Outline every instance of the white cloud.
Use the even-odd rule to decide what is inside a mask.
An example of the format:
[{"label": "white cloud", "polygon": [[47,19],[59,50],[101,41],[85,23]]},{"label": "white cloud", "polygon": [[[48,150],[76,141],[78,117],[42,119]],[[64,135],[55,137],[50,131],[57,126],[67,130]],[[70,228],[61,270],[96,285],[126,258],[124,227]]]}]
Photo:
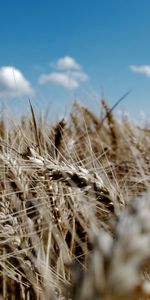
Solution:
[{"label": "white cloud", "polygon": [[61,70],[70,69],[75,69],[80,70],[81,68],[80,64],[77,63],[75,59],[69,56],[64,56],[66,57],[60,58],[58,59],[56,63],[56,68]]},{"label": "white cloud", "polygon": [[77,80],[82,81],[87,81],[88,79],[88,75],[86,73],[79,71],[69,71],[68,74],[70,76]]},{"label": "white cloud", "polygon": [[148,77],[150,77],[150,65],[140,65],[142,66],[131,65],[130,68],[130,70],[136,73],[146,75]]},{"label": "white cloud", "polygon": [[24,77],[20,70],[17,69],[12,66],[5,66],[0,68],[0,96],[24,96],[24,95],[28,96],[32,96],[34,95],[34,91],[31,86],[29,81]]},{"label": "white cloud", "polygon": [[67,89],[75,89],[79,87],[79,83],[76,79],[69,75],[69,73],[53,72],[54,73],[46,74],[42,74],[39,79],[39,83],[43,85],[44,84],[46,84],[50,82],[54,83],[63,87]]}]

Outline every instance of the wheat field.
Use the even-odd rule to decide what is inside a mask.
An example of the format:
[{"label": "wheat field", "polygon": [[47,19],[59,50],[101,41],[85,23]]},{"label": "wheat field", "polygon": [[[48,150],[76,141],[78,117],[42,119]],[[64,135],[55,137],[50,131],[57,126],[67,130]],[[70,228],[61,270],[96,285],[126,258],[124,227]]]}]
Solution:
[{"label": "wheat field", "polygon": [[150,278],[149,274],[150,250],[150,199],[149,192],[150,174],[150,130],[147,126],[143,128],[134,124],[125,116],[118,122],[105,101],[102,100],[101,115],[98,116],[75,101],[69,117],[53,124],[48,123],[42,116],[37,118],[30,102],[31,116],[22,117],[19,122],[10,120],[11,127],[5,124],[5,120],[1,119],[0,124],[0,245],[0,300],[41,300],[122,300],[136,300],[150,299]]}]

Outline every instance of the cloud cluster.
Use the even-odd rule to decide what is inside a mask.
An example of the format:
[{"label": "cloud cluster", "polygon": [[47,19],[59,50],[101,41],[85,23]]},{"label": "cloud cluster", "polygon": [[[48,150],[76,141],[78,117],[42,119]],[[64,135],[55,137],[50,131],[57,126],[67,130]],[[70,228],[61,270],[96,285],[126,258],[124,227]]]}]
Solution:
[{"label": "cloud cluster", "polygon": [[[82,82],[87,82],[88,78],[87,74],[82,70],[82,67],[73,57],[67,56],[60,58],[55,62],[54,67],[54,72],[44,73],[39,76],[38,82],[40,85],[53,84],[57,85],[69,90],[73,90],[78,88]],[[4,66],[0,68],[0,97],[9,96],[33,96],[35,93],[29,81],[26,79],[21,71],[13,66]],[[150,77],[150,65],[130,65],[129,67],[131,71],[136,73],[146,75],[144,76]]]},{"label": "cloud cluster", "polygon": [[41,74],[41,76],[39,78],[39,84],[43,85],[46,84],[52,83],[63,87],[66,89],[71,90],[78,88],[80,86],[81,82],[84,82],[88,80],[88,78],[87,74],[82,71],[81,70],[81,65],[80,65],[76,62],[74,58],[67,56],[58,59],[55,65],[55,71],[47,74]]},{"label": "cloud cluster", "polygon": [[32,96],[34,95],[34,91],[29,82],[23,75],[20,70],[17,69],[12,66],[5,66],[0,68],[0,96]]},{"label": "cloud cluster", "polygon": [[130,70],[136,73],[146,75],[144,76],[150,77],[150,65],[141,65],[139,66],[135,65],[131,65],[130,68]]}]

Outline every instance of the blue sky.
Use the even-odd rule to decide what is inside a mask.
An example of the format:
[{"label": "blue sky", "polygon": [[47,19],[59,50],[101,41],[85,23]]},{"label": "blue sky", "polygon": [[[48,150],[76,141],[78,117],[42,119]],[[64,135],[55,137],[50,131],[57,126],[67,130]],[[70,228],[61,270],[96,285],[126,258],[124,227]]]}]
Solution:
[{"label": "blue sky", "polygon": [[26,111],[28,107],[28,98],[30,98],[34,106],[39,110],[45,110],[49,108],[52,114],[58,116],[68,112],[74,99],[79,99],[83,104],[98,110],[102,93],[111,106],[126,92],[131,89],[130,95],[121,103],[117,109],[127,110],[135,119],[142,110],[149,116],[150,102],[150,0],[144,0],[65,0],[29,0],[24,1],[15,0],[11,1],[6,0],[0,3],[0,102],[7,105],[16,113]]}]

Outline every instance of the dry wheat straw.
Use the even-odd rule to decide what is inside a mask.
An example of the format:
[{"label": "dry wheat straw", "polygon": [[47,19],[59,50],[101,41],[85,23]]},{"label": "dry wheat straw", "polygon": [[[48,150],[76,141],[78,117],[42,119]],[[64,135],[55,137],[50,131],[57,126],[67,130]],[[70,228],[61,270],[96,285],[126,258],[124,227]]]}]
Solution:
[{"label": "dry wheat straw", "polygon": [[[24,116],[18,124],[13,121],[10,128],[6,127],[3,120],[0,125],[0,249],[0,272],[1,276],[0,297],[4,299],[44,300],[55,299],[106,300],[133,299],[142,300],[149,296],[149,285],[144,276],[149,277],[149,230],[150,204],[149,197],[143,197],[133,200],[137,196],[142,194],[149,186],[150,178],[149,173],[150,169],[149,146],[150,138],[149,129],[141,130],[125,118],[118,123],[105,101],[105,118],[100,118],[86,108],[75,102],[69,119],[64,123],[64,119],[53,126],[36,118],[33,108],[30,102],[31,118]],[[129,278],[128,273],[132,274]]]}]

